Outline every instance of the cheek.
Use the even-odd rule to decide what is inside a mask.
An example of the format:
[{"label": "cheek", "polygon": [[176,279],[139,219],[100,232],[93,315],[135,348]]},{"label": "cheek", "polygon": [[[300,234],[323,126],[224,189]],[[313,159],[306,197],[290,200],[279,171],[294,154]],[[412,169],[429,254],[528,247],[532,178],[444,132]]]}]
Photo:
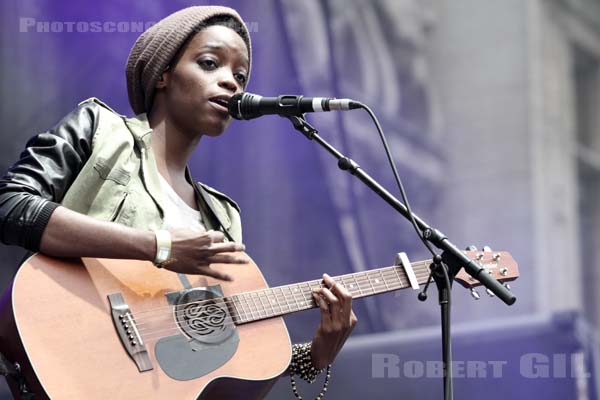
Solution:
[{"label": "cheek", "polygon": [[179,102],[185,99],[189,100],[192,99],[203,99],[205,90],[208,85],[208,79],[202,71],[197,70],[187,69],[173,77],[172,84],[172,91],[171,91],[175,98],[173,99]]}]

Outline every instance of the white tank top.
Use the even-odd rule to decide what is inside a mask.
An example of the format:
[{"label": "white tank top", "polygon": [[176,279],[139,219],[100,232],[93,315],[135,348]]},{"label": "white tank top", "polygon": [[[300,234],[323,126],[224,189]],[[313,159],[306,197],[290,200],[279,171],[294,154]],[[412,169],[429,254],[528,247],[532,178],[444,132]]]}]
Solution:
[{"label": "white tank top", "polygon": [[163,229],[170,229],[185,228],[200,232],[206,231],[205,225],[203,224],[200,212],[188,206],[184,200],[180,197],[163,177],[159,174],[161,183],[165,194],[165,212],[163,225]]}]

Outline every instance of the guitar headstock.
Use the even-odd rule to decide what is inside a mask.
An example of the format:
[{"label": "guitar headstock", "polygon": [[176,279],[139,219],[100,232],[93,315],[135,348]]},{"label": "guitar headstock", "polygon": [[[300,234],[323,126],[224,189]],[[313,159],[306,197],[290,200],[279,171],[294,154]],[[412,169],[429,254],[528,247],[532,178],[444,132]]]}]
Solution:
[{"label": "guitar headstock", "polygon": [[[487,251],[487,249],[483,251],[465,251],[465,254],[471,259],[480,265],[491,275],[500,282],[508,282],[517,279],[519,276],[518,264],[513,258],[510,253],[502,251]],[[454,279],[465,288],[473,288],[482,285],[479,281],[468,275],[464,269],[461,269]]]}]

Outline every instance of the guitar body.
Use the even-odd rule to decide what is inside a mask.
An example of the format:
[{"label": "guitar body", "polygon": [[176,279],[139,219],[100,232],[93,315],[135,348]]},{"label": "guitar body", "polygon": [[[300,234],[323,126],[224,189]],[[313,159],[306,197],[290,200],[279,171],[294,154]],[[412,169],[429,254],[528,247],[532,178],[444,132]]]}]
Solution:
[{"label": "guitar body", "polygon": [[[195,341],[178,328],[168,294],[183,292],[185,282],[175,273],[154,267],[150,262],[126,260],[88,259],[58,260],[37,253],[21,266],[10,289],[3,297],[0,313],[0,351],[11,361],[18,362],[29,386],[39,399],[245,399],[262,398],[288,366],[291,352],[290,338],[282,318],[278,317],[235,326],[235,333],[227,340],[233,344],[225,349],[230,355],[220,356],[220,341],[207,345],[196,342],[195,347],[187,344]],[[128,353],[111,314],[113,310],[107,296],[119,292],[130,311],[144,340],[150,369],[141,372]],[[235,277],[234,282],[224,282],[202,276],[186,276],[192,287],[219,285],[224,296],[266,288],[266,283],[257,265],[251,263],[247,265],[224,265],[212,266]],[[210,371],[199,376],[203,364],[214,364]],[[12,384],[11,389],[18,399],[18,389]],[[162,366],[167,364],[171,366],[166,373]],[[162,315],[154,319],[145,317]]]}]

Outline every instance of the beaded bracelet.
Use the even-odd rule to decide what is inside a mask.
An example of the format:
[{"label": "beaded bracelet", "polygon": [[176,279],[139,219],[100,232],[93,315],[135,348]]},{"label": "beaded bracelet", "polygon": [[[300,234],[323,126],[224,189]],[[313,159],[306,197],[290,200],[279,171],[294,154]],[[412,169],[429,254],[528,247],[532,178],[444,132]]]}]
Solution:
[{"label": "beaded bracelet", "polygon": [[[323,372],[323,369],[317,369],[312,365],[311,350],[311,343],[294,344],[292,348],[292,360],[290,366],[290,379],[293,393],[298,400],[303,400],[298,391],[294,375],[298,375],[302,379],[309,383],[313,383],[321,372]],[[320,400],[324,398],[329,382],[331,374],[331,365],[327,365],[326,375],[322,390],[316,398],[316,400]]]}]

